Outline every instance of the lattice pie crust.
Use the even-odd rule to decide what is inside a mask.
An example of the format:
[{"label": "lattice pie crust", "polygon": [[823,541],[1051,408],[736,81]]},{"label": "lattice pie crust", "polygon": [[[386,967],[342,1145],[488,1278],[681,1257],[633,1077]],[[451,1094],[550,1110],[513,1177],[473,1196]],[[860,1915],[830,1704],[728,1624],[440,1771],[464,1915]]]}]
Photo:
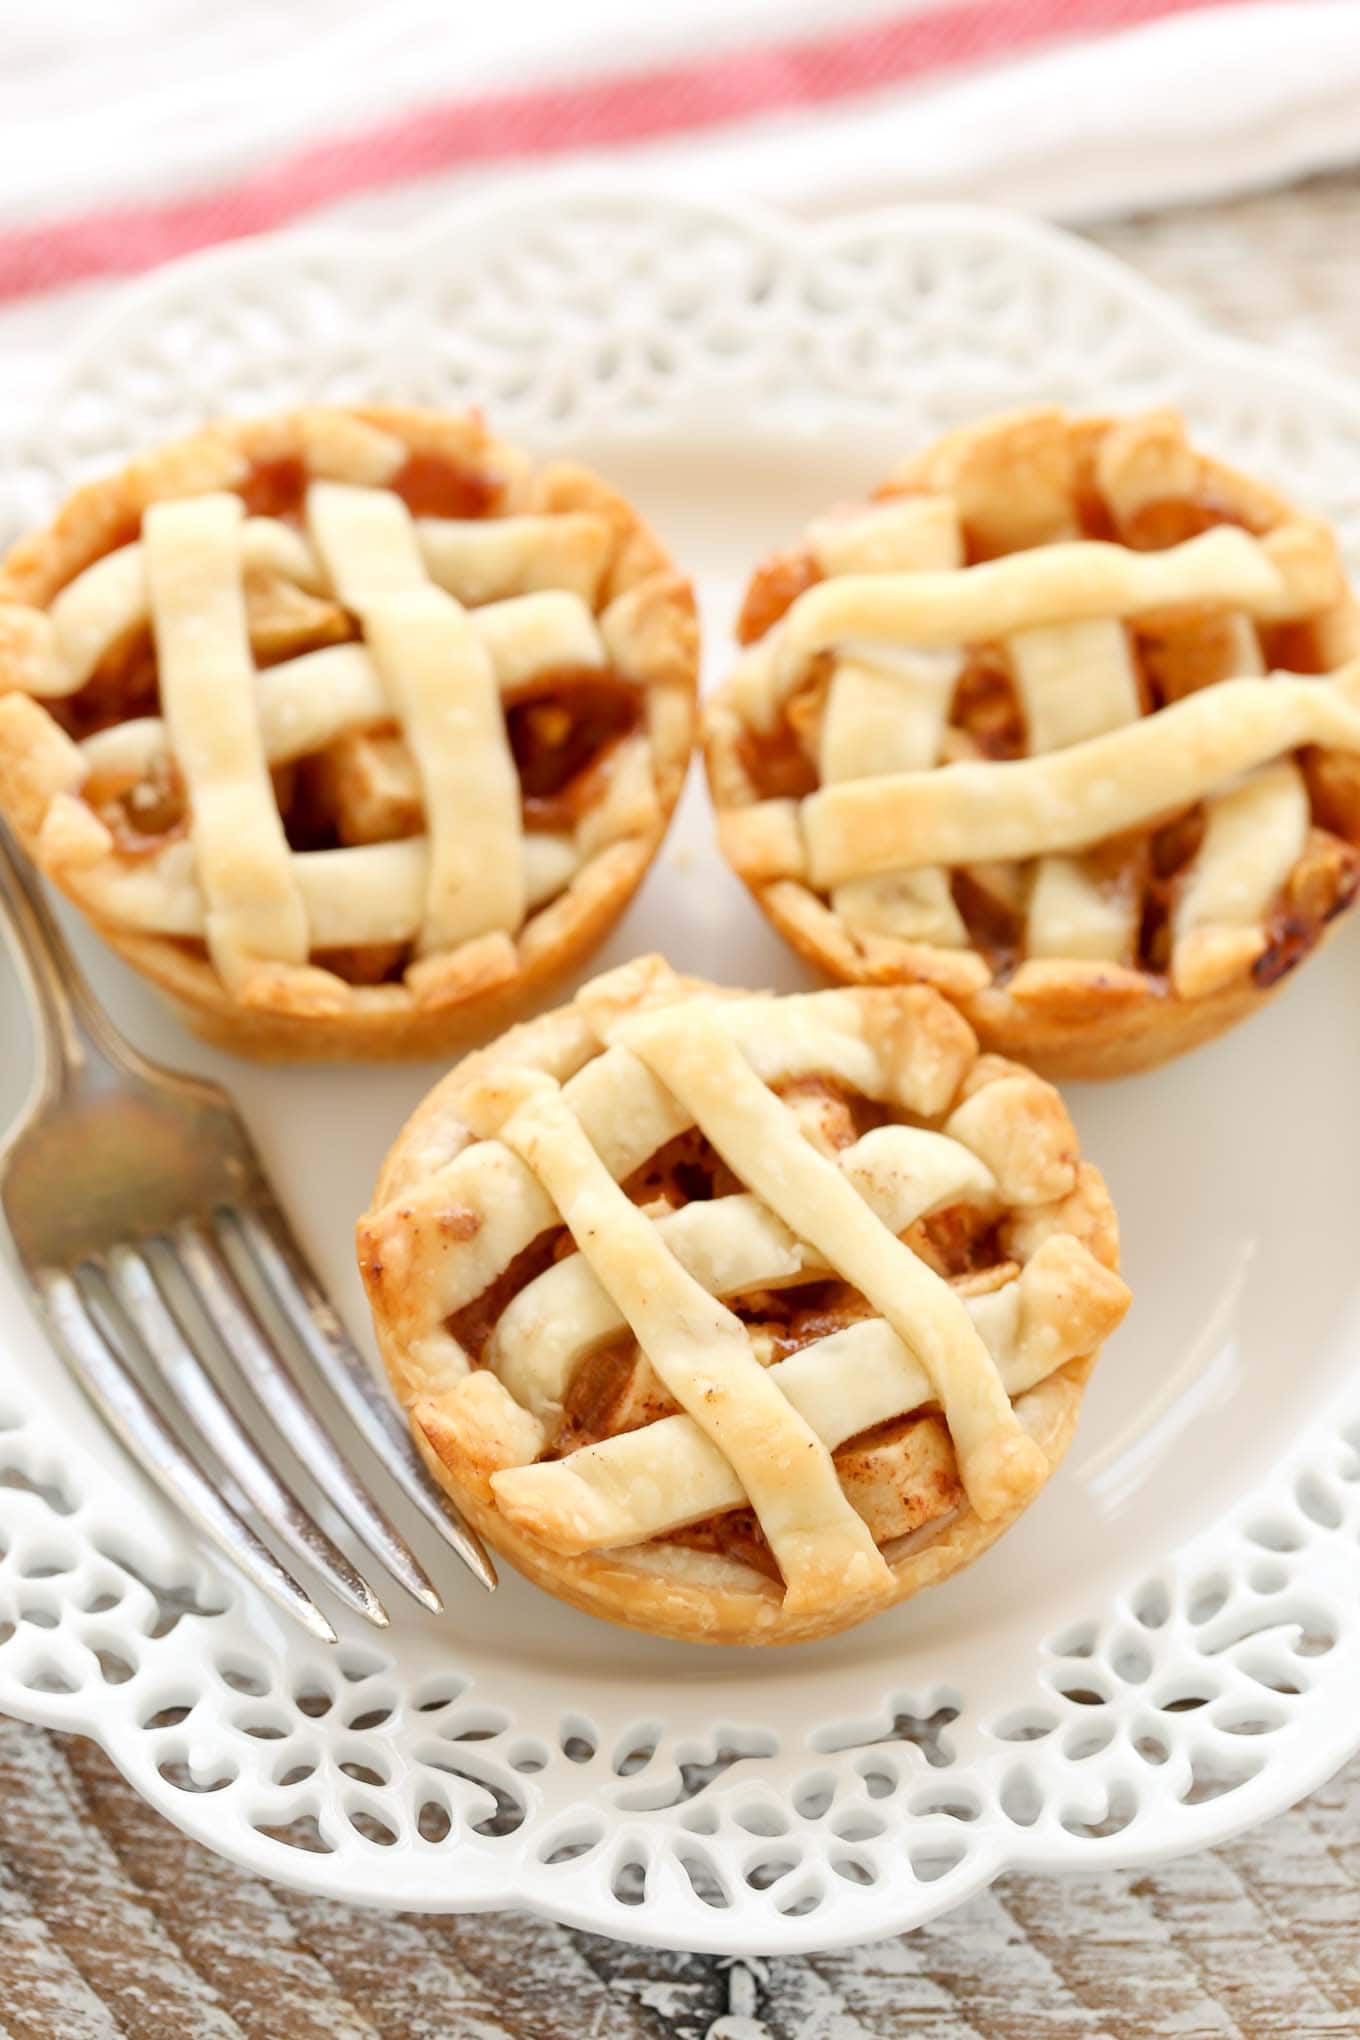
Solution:
[{"label": "lattice pie crust", "polygon": [[1329,531],[1262,486],[1193,450],[1176,415],[1075,419],[1049,408],[995,419],[948,437],[894,473],[873,499],[814,522],[800,545],[756,570],[738,628],[747,649],[706,715],[706,751],[724,852],[774,922],[804,955],[846,983],[932,983],[957,1003],[986,1045],[1059,1075],[1107,1075],[1148,1065],[1206,1039],[1253,1010],[1323,935],[1360,885],[1360,618]]},{"label": "lattice pie crust", "polygon": [[785,1642],[831,1634],[951,1573],[983,1551],[1031,1501],[1067,1449],[1094,1354],[1126,1310],[1114,1213],[1098,1170],[1083,1162],[1060,1096],[1036,1075],[979,1049],[967,1024],[929,987],[853,988],[783,998],[715,990],[650,958],[594,980],[571,1002],[464,1061],[434,1090],[397,1140],[358,1234],[360,1259],[389,1373],[431,1467],[488,1540],[540,1585],[598,1615],[671,1636],[714,1642]]},{"label": "lattice pie crust", "polygon": [[242,1050],[277,1055],[422,1055],[500,1024],[594,947],[626,903],[655,852],[681,786],[692,739],[698,644],[692,591],[627,503],[589,472],[562,463],[539,467],[490,436],[477,416],[368,408],[306,411],[252,423],[220,423],[74,495],[48,529],[13,550],[0,573],[0,807],[34,857],[121,953],[170,992],[196,1024]]}]

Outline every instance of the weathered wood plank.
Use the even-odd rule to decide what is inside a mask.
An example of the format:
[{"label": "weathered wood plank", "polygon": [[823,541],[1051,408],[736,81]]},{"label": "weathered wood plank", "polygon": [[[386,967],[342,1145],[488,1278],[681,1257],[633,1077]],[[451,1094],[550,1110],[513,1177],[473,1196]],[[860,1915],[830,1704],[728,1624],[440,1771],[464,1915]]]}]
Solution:
[{"label": "weathered wood plank", "polygon": [[0,1718],[0,1852],[10,1872],[73,1965],[121,2025],[144,2040],[245,2040],[240,2028],[220,2004],[211,1988],[186,1963],[122,1868],[85,1799],[56,1739]]},{"label": "weathered wood plank", "polygon": [[1045,2040],[1107,2040],[1099,2016],[1068,1989],[1040,1948],[1026,1935],[997,1892],[989,1892],[913,1935],[840,1955],[815,1957],[817,1971],[833,1983],[875,2040],[903,2032],[921,2040],[968,2040],[1032,2040],[1032,2005],[1043,2002]]},{"label": "weathered wood plank", "polygon": [[670,2031],[661,2015],[610,1988],[588,1963],[565,1928],[519,1914],[482,1914],[429,1921],[429,1932],[480,1982],[513,2034],[533,2036],[533,2040],[671,2040]]},{"label": "weathered wood plank", "polygon": [[997,1891],[1021,1930],[1046,1959],[1063,1990],[1098,2014],[1100,2040],[1146,2040],[1153,2034],[1172,2040],[1249,2040],[1223,2006],[1216,2002],[1176,1944],[1168,1927],[1139,1899],[1135,1879],[1109,1875],[1002,1880]]},{"label": "weathered wood plank", "polygon": [[732,2012],[734,1995],[741,1997],[745,1988],[742,1978],[734,1975],[732,1964],[708,1956],[641,1949],[595,1935],[572,1933],[572,1943],[612,1993],[661,2020],[670,2040],[704,2040],[716,2020]]},{"label": "weathered wood plank", "polygon": [[1275,1908],[1259,1903],[1238,1873],[1231,1852],[1199,1854],[1150,1872],[1130,1885],[1130,1894],[1167,1930],[1172,1944],[1193,1970],[1202,1987],[1243,2032],[1258,2040],[1330,2040],[1330,2036],[1356,2034],[1356,2021],[1332,1991],[1321,1989],[1314,1973],[1299,1960]]},{"label": "weathered wood plank", "polygon": [[1270,1923],[1271,1934],[1286,1939],[1300,1965],[1331,2003],[1339,2004],[1351,2018],[1353,2030],[1360,2030],[1360,1766],[1353,1766],[1310,1801],[1240,1839],[1223,1853]]},{"label": "weathered wood plank", "polygon": [[984,2040],[935,1985],[921,1980],[908,1957],[899,1954],[909,1945],[905,1939],[876,1945],[871,1956],[883,1956],[890,1977],[885,1986],[875,1958],[863,1964],[860,1951],[807,1959],[778,1959],[752,1966],[755,2005],[773,2040],[802,2040],[802,2035],[827,2033],[836,2040],[881,2040],[882,2035],[910,2035],[912,2040]]},{"label": "weathered wood plank", "polygon": [[48,2040],[60,2033],[64,2040],[115,2040],[119,2030],[113,2016],[75,1968],[11,1876],[0,1865],[0,2021],[0,2032],[6,2040]]},{"label": "weathered wood plank", "polygon": [[127,1876],[187,1965],[208,1984],[249,2040],[379,2040],[380,2030],[337,1989],[324,1963],[299,1942],[291,1921],[268,1885],[241,1875],[171,1827],[144,1803],[103,1753],[84,1738],[63,1738],[63,1748],[89,1808]]},{"label": "weathered wood plank", "polygon": [[428,1924],[414,1917],[382,1915],[298,1894],[280,1892],[280,1901],[303,1942],[315,1948],[335,1982],[384,2036],[400,2034],[403,2040],[446,2040],[446,2035],[467,2035],[469,2040],[517,2040],[524,2029],[507,2022],[494,1981],[488,1984],[469,1970],[428,1931]]}]

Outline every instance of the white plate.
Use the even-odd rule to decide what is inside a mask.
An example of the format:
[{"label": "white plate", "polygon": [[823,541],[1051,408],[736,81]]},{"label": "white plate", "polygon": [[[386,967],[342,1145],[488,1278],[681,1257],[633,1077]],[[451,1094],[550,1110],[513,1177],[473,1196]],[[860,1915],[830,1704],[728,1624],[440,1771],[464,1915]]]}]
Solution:
[{"label": "white plate", "polygon": [[[1161,1074],[1070,1094],[1085,1148],[1107,1169],[1121,1212],[1135,1309],[1099,1368],[1069,1464],[1023,1524],[964,1578],[829,1644],[772,1653],[686,1649],[592,1623],[510,1577],[489,1601],[421,1539],[451,1604],[443,1622],[401,1610],[386,1639],[344,1622],[337,1651],[311,1645],[189,1542],[105,1440],[39,1339],[8,1279],[1,1288],[0,1709],[97,1737],[146,1797],[188,1831],[258,1873],[352,1901],[404,1908],[530,1907],[574,1924],[655,1944],[752,1953],[831,1946],[914,1926],[1013,1865],[1079,1871],[1199,1848],[1288,1805],[1355,1750],[1359,1664],[1360,1396],[1351,1385],[1358,1305],[1351,1130],[1360,1123],[1356,944],[1344,937],[1257,1022]],[[635,494],[701,584],[715,670],[744,568],[822,503],[871,483],[895,454],[981,409],[1043,397],[1114,406],[1178,401],[1207,443],[1286,485],[1360,539],[1360,404],[1348,390],[1205,335],[1132,278],[1073,242],[1003,217],[950,209],[903,212],[812,233],[742,215],[588,195],[456,214],[395,254],[309,236],[236,247],[136,287],[64,366],[47,421],[12,450],[12,518],[30,520],[75,478],[214,411],[377,394],[484,403],[509,436],[579,451]],[[143,1047],[230,1083],[349,1323],[367,1333],[350,1236],[384,1146],[434,1071],[253,1070],[194,1045],[130,976],[81,939],[98,992]],[[669,847],[601,963],[653,946],[717,979],[793,986],[801,975],[717,859],[697,780]],[[4,1042],[23,1042],[16,990],[0,989]],[[8,1054],[0,1090],[18,1095],[23,1051]]]}]

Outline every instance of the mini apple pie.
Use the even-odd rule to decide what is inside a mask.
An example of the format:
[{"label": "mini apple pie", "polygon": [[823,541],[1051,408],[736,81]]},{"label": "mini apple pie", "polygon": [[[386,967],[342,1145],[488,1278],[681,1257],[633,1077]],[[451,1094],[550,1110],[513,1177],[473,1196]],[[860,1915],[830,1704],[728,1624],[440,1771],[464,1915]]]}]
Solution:
[{"label": "mini apple pie", "polygon": [[1330,532],[1267,489],[1192,449],[1175,414],[1085,420],[1045,409],[994,419],[946,438],[894,474],[871,502],[835,511],[754,573],[738,628],[746,650],[706,716],[708,766],[724,852],[778,928],[807,958],[847,983],[932,983],[959,1006],[986,1045],[1057,1075],[1103,1076],[1147,1066],[1205,1040],[1256,1009],[1355,896],[1360,873],[1360,620]]},{"label": "mini apple pie", "polygon": [[1115,1216],[1099,1171],[1083,1161],[1059,1094],[1027,1069],[986,1054],[954,1009],[929,987],[852,988],[783,998],[715,990],[649,958],[594,980],[573,1001],[465,1060],[430,1094],[396,1142],[358,1233],[359,1253],[388,1370],[429,1466],[488,1540],[537,1583],[589,1612],[668,1636],[708,1642],[783,1643],[831,1634],[947,1576],[986,1549],[1032,1500],[1068,1448],[1096,1350],[1125,1314]]},{"label": "mini apple pie", "polygon": [[491,437],[477,416],[372,407],[215,424],[74,495],[47,529],[16,547],[0,570],[0,808],[32,855],[122,955],[165,988],[201,1029],[246,1052],[294,1056],[423,1055],[501,1023],[598,944],[646,871],[677,799],[692,743],[698,643],[692,591],[629,505],[589,472],[560,462],[539,466]]}]

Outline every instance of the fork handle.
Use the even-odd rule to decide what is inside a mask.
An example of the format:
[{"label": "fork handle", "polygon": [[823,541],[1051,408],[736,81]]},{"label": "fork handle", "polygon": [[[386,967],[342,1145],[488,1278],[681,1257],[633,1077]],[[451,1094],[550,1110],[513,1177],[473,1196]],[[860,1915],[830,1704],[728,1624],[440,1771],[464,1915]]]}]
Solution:
[{"label": "fork handle", "polygon": [[87,1063],[90,1037],[104,1037],[107,1027],[29,865],[19,851],[7,826],[0,820],[0,917],[9,931],[39,1026],[40,1080],[44,1088],[56,1088]]}]

